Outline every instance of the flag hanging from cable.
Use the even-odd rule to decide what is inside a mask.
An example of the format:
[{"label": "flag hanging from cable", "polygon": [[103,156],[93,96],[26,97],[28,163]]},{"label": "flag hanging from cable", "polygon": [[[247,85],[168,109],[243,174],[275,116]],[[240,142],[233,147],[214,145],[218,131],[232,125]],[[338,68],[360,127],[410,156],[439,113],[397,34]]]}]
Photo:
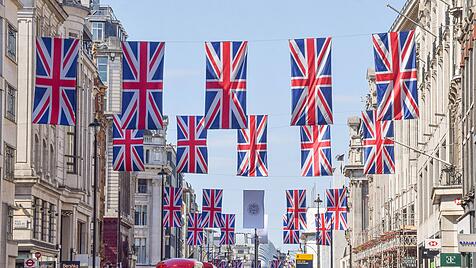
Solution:
[{"label": "flag hanging from cable", "polygon": [[195,213],[189,213],[188,215],[187,236],[187,245],[195,246],[200,245],[202,245],[204,237],[203,234],[203,229],[201,220],[202,216],[201,213],[197,212]]},{"label": "flag hanging from cable", "polygon": [[177,116],[177,155],[176,159],[177,165],[177,172],[188,173],[202,173],[206,174],[208,171],[208,161],[207,138],[207,130],[204,125],[204,121],[203,116]]},{"label": "flag hanging from cable", "polygon": [[301,176],[330,176],[333,174],[331,150],[331,144],[330,125],[324,126],[306,126],[300,127],[301,141]]},{"label": "flag hanging from cable", "polygon": [[35,88],[32,118],[33,124],[43,124],[72,126],[76,124],[76,104],[77,66],[79,47],[79,39],[67,39],[55,37],[39,37],[36,41],[36,65]]},{"label": "flag hanging from cable", "polygon": [[301,126],[310,125],[327,125],[333,123],[332,100],[331,56],[331,37],[325,38],[291,39],[289,44],[291,55],[291,77],[292,99],[292,111],[291,126],[297,125]]},{"label": "flag hanging from cable", "polygon": [[316,213],[316,234],[317,244],[320,245],[324,246],[328,246],[332,244],[332,233],[333,225],[332,223],[333,217],[332,213],[328,212],[324,212],[326,213],[320,213],[318,216]]},{"label": "flag hanging from cable", "polygon": [[163,94],[163,77],[164,57],[165,43],[161,42],[130,41],[126,41],[122,43],[122,50],[123,54],[122,61],[122,113],[124,117],[124,128],[129,129],[144,129],[155,130],[164,128],[164,121],[162,112],[163,106],[162,100]]},{"label": "flag hanging from cable", "polygon": [[375,69],[377,100],[377,121],[388,120],[417,119],[419,116],[417,78],[416,57],[415,31],[403,31],[401,32],[393,32],[374,34],[372,40],[374,49]]},{"label": "flag hanging from cable", "polygon": [[306,190],[286,190],[287,213],[288,219],[287,223],[288,223],[290,229],[295,230],[307,229],[306,216],[307,209],[306,204]]},{"label": "flag hanging from cable", "polygon": [[286,244],[299,244],[299,240],[300,232],[301,231],[290,228],[288,221],[291,220],[288,215],[287,213],[283,215],[283,243]]},{"label": "flag hanging from cable", "polygon": [[347,230],[348,227],[347,222],[347,188],[340,188],[338,189],[327,189],[326,192],[327,208],[327,212],[331,213],[332,217],[332,225],[334,230]]},{"label": "flag hanging from cable", "polygon": [[248,118],[248,128],[237,130],[238,136],[237,134],[238,143],[237,147],[238,155],[238,162],[237,175],[242,176],[254,177],[259,176],[268,176],[267,157],[267,115],[250,115]]},{"label": "flag hanging from cable", "polygon": [[218,228],[222,227],[221,214],[222,209],[222,205],[223,189],[203,189],[202,208],[202,219],[203,227],[212,228]]},{"label": "flag hanging from cable", "polygon": [[123,126],[120,115],[114,115],[113,118],[113,157],[112,161],[113,163],[113,167],[115,171],[125,171],[129,172],[136,171],[142,171],[145,169],[143,155],[143,130],[135,130],[123,129],[122,126]]},{"label": "flag hanging from cable", "polygon": [[170,187],[164,187],[163,208],[163,226],[167,228],[174,227],[182,227],[182,215],[181,211],[182,207],[182,192],[183,192],[182,188]]},{"label": "flag hanging from cable", "polygon": [[235,214],[221,214],[222,226],[220,229],[221,230],[220,237],[220,245],[234,245],[235,243]]},{"label": "flag hanging from cable", "polygon": [[246,98],[246,79],[247,57],[247,41],[240,42],[236,41],[224,41],[222,42],[205,42],[206,60],[206,85],[205,122],[206,128],[213,129],[242,129],[247,127]]},{"label": "flag hanging from cable", "polygon": [[264,217],[265,213],[264,208],[264,200],[265,190],[243,190],[243,228],[260,229],[264,229]]}]

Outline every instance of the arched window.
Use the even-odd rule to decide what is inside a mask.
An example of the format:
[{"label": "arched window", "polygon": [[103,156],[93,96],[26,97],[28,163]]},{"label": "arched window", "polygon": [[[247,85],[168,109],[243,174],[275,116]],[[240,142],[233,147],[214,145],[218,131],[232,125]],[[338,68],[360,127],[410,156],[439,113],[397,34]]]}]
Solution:
[{"label": "arched window", "polygon": [[54,151],[53,145],[50,145],[50,170],[51,178],[54,179],[55,179],[56,171],[56,159]]},{"label": "arched window", "polygon": [[35,135],[34,142],[34,155],[33,164],[37,172],[38,173],[40,169],[41,153],[41,149],[39,140],[38,135]]},{"label": "arched window", "polygon": [[145,163],[147,163],[148,164],[150,160],[150,150],[147,149],[146,151],[145,158]]},{"label": "arched window", "polygon": [[48,151],[47,144],[45,140],[43,140],[42,153],[42,169],[45,171],[49,170],[48,169]]}]

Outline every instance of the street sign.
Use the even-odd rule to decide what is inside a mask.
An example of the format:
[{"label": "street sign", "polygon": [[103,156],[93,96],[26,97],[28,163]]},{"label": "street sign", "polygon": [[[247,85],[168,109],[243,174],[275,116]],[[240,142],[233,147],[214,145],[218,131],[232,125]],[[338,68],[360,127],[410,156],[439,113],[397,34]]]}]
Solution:
[{"label": "street sign", "polygon": [[34,267],[35,265],[35,261],[32,259],[26,259],[24,262],[24,267]]},{"label": "street sign", "polygon": [[476,234],[458,234],[458,251],[461,252],[476,252]]},{"label": "street sign", "polygon": [[457,253],[441,253],[440,256],[440,263],[441,267],[461,267],[461,254]]},{"label": "street sign", "polygon": [[313,266],[313,255],[311,254],[296,254],[296,268],[312,268]]},{"label": "street sign", "polygon": [[40,259],[42,255],[41,252],[35,252],[34,255],[36,259]]},{"label": "street sign", "polygon": [[425,248],[428,249],[440,249],[441,247],[441,239],[426,239],[425,242]]}]

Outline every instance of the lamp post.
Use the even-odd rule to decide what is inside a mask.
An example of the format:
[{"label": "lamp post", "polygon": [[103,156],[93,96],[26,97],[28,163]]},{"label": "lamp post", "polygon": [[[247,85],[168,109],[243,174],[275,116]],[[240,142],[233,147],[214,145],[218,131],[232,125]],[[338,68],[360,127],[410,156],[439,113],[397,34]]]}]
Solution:
[{"label": "lamp post", "polygon": [[[319,230],[318,230],[316,232],[316,249],[317,247],[316,257],[317,267],[321,267],[320,262],[320,246],[318,240],[318,234]],[[320,195],[318,194],[317,193],[317,198],[313,201],[316,203],[317,209],[318,224],[326,224],[320,222],[320,214],[319,210],[320,208],[320,204],[324,201],[320,199]],[[319,226],[315,226],[317,227],[317,229],[319,229]]]},{"label": "lamp post", "polygon": [[93,268],[96,268],[96,264],[97,242],[97,197],[98,185],[97,187],[98,181],[98,162],[97,157],[98,159],[97,152],[97,129],[100,125],[99,121],[95,118],[93,122],[89,124],[89,128],[90,127],[94,128],[94,149],[93,147],[94,153],[94,174],[93,178],[94,182],[93,187],[93,195],[94,193],[93,200],[93,228],[92,263]]},{"label": "lamp post", "polygon": [[165,233],[163,222],[163,202],[165,185],[166,175],[168,175],[168,172],[167,174],[165,166],[164,164],[161,168],[160,172],[157,174],[162,176],[161,185],[161,213],[160,220],[161,218],[160,225],[161,238],[160,249],[160,260],[164,260],[164,252],[165,242],[164,244],[165,237],[164,233]]}]

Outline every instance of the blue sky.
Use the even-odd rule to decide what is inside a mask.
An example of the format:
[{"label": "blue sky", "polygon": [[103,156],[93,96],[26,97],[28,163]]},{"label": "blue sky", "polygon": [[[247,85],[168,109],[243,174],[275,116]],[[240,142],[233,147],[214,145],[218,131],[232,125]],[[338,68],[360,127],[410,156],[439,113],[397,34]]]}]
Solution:
[{"label": "blue sky", "polygon": [[[239,40],[248,40],[247,99],[248,114],[268,114],[268,157],[269,177],[249,179],[235,176],[236,170],[236,130],[212,130],[208,131],[209,175],[186,175],[186,180],[192,183],[201,203],[201,188],[224,188],[223,210],[227,213],[237,213],[237,228],[242,232],[242,189],[265,189],[265,209],[269,217],[269,238],[279,249],[282,245],[281,217],[285,210],[285,189],[311,189],[316,183],[322,198],[325,189],[343,178],[339,173],[333,177],[309,178],[300,177],[299,128],[289,126],[291,105],[290,81],[290,59],[287,39],[292,38],[333,36],[332,59],[334,123],[331,129],[333,155],[346,153],[348,142],[347,117],[359,114],[363,106],[362,98],[368,91],[365,77],[367,68],[373,66],[373,57],[370,37],[371,33],[387,31],[396,17],[395,13],[386,7],[387,2],[399,9],[403,6],[404,0],[341,0],[337,1],[321,0],[242,0],[238,1],[220,0],[192,1],[176,0],[172,1],[138,0],[131,4],[131,0],[101,0],[102,4],[110,4],[128,32],[130,40],[166,41],[164,84],[164,112],[171,120],[167,138],[169,143],[175,144],[176,136],[175,115],[200,115],[204,113],[205,77],[205,66],[204,41]],[[315,198],[308,195],[308,205]],[[333,157],[334,166],[338,166]]]}]

